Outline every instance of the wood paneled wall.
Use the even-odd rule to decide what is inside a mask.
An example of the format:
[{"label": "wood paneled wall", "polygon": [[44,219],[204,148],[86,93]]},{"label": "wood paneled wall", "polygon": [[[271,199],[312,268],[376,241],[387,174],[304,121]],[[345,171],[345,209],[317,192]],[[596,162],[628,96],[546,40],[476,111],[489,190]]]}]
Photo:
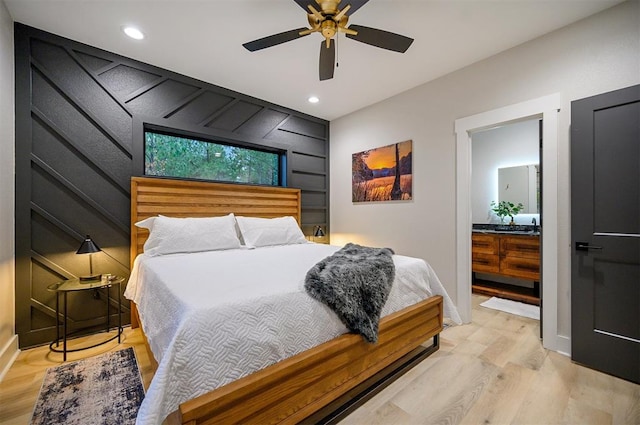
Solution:
[{"label": "wood paneled wall", "polygon": [[[328,227],[329,187],[328,174],[329,122],[179,74],[136,61],[17,23],[15,29],[16,78],[16,323],[21,348],[47,343],[55,337],[55,296],[45,288],[53,282],[88,273],[89,258],[74,254],[86,233],[104,250],[93,257],[95,271],[129,276],[129,234],[130,176],[142,174],[142,166],[134,161],[141,149],[144,124],[178,129],[207,137],[274,148],[287,152],[287,186],[302,189],[302,228],[309,235],[316,224]],[[87,292],[69,297],[69,313],[72,329],[105,323],[106,301]]]}]

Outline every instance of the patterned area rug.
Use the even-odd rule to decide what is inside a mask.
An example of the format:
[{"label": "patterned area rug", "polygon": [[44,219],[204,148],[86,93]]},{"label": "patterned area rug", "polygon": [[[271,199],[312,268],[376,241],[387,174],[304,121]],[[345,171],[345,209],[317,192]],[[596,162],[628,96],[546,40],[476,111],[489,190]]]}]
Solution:
[{"label": "patterned area rug", "polygon": [[144,397],[144,390],[133,348],[126,349],[58,366],[47,370],[31,421],[32,425],[48,425],[63,424],[67,425],[126,424],[134,424],[139,407]]}]

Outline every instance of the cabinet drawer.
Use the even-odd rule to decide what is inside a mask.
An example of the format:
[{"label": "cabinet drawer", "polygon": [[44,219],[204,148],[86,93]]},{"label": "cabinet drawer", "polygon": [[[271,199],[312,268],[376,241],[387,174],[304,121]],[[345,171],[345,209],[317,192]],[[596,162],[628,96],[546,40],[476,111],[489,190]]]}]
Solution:
[{"label": "cabinet drawer", "polygon": [[474,247],[472,254],[472,272],[499,273],[500,268],[499,263],[499,255],[493,254],[477,253]]},{"label": "cabinet drawer", "polygon": [[506,256],[501,259],[500,264],[500,273],[504,275],[537,281],[540,281],[540,261],[536,258],[527,258]]},{"label": "cabinet drawer", "polygon": [[514,257],[535,259],[539,262],[540,255],[539,238],[537,237],[523,237],[509,236],[505,237],[503,236],[500,241],[500,252],[502,257]]},{"label": "cabinet drawer", "polygon": [[476,253],[489,254],[498,254],[499,250],[500,238],[496,235],[476,234],[472,234],[472,251],[475,255]]}]

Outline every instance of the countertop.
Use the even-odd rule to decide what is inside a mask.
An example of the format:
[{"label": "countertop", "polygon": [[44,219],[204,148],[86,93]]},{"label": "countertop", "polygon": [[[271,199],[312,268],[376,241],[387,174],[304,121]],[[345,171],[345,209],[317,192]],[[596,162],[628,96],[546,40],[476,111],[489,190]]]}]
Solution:
[{"label": "countertop", "polygon": [[537,236],[541,235],[539,231],[516,231],[496,230],[478,229],[474,229],[473,228],[472,233],[491,234],[505,234],[520,235]]},{"label": "countertop", "polygon": [[497,234],[511,234],[515,235],[538,236],[540,235],[540,227],[531,225],[519,225],[477,224],[473,224],[472,229],[472,233]]}]

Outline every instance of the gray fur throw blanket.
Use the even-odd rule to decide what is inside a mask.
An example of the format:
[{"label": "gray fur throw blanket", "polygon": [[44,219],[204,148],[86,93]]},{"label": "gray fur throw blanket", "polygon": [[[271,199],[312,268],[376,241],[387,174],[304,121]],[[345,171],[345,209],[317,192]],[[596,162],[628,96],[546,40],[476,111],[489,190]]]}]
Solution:
[{"label": "gray fur throw blanket", "polygon": [[304,285],[305,289],[310,296],[330,307],[347,327],[351,331],[361,335],[370,343],[377,342],[380,315],[388,297],[395,275],[395,268],[392,256],[395,252],[388,248],[375,248],[349,243],[341,249],[316,264],[307,272]]}]

